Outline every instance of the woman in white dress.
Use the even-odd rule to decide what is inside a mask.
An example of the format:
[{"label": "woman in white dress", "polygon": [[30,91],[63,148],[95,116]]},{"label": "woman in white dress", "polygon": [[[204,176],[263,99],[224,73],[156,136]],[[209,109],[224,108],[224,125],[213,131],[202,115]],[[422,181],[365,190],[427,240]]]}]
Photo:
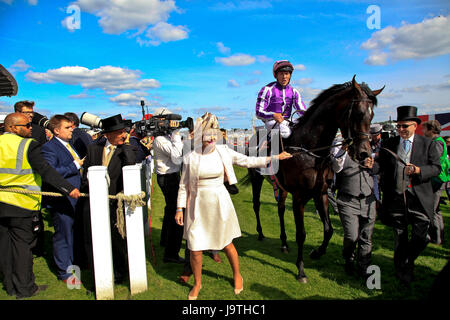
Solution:
[{"label": "woman in white dress", "polygon": [[[278,155],[270,157],[248,157],[230,149],[226,145],[216,145],[217,138],[221,136],[217,117],[207,112],[202,117],[197,119],[194,129],[194,150],[184,157],[182,174],[179,189],[177,203],[176,222],[180,225],[184,225],[184,237],[187,241],[187,246],[191,251],[190,260],[194,276],[194,285],[188,296],[188,300],[195,300],[201,288],[202,260],[202,251],[207,250],[224,250],[232,268],[234,281],[234,293],[239,294],[243,289],[243,279],[240,273],[238,255],[232,242],[234,238],[240,237],[241,233],[237,216],[231,198],[224,185],[225,174],[230,184],[238,183],[233,169],[233,165],[250,168],[255,167],[265,167],[273,159],[281,160],[293,157],[289,153],[283,152]],[[185,208],[185,217],[183,217],[183,208]]]}]

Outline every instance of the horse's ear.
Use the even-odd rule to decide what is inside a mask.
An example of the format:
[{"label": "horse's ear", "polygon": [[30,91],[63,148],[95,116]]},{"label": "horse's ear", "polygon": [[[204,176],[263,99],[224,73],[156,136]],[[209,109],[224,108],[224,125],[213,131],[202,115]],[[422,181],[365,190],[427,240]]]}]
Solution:
[{"label": "horse's ear", "polygon": [[376,90],[372,91],[374,95],[375,96],[379,95],[383,90],[385,87],[384,85],[381,89]]},{"label": "horse's ear", "polygon": [[352,83],[353,87],[359,90],[361,90],[360,85],[356,82],[355,77],[356,79],[356,74],[355,74],[352,79]]}]

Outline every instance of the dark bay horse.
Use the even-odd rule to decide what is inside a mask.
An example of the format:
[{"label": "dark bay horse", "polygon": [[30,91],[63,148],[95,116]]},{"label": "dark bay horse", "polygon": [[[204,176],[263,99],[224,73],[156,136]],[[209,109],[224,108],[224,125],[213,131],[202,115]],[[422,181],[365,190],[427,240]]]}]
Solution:
[{"label": "dark bay horse", "polygon": [[[373,91],[364,83],[358,84],[353,76],[352,81],[341,84],[335,85],[323,91],[312,101],[310,106],[305,113],[294,126],[290,137],[282,141],[285,151],[290,152],[294,157],[279,162],[279,169],[275,176],[281,188],[278,200],[278,214],[280,219],[282,250],[287,252],[288,248],[284,226],[284,220],[285,202],[288,192],[292,194],[294,219],[296,227],[296,239],[298,246],[298,255],[296,264],[298,269],[297,281],[302,282],[308,282],[304,271],[303,248],[306,236],[304,224],[304,208],[309,200],[313,199],[324,228],[324,236],[322,244],[310,253],[310,258],[319,259],[325,252],[333,233],[332,227],[328,211],[328,198],[327,194],[328,182],[334,177],[331,169],[330,152],[331,146],[339,128],[346,141],[350,144],[349,155],[354,159],[360,161],[371,155],[371,150],[369,142],[369,134],[370,124],[373,117],[373,109],[377,102],[376,96],[385,88]],[[252,184],[253,200],[253,206],[257,220],[257,230],[260,241],[264,238],[259,218],[260,200],[260,194],[264,177],[256,169],[249,169],[249,179]]]}]

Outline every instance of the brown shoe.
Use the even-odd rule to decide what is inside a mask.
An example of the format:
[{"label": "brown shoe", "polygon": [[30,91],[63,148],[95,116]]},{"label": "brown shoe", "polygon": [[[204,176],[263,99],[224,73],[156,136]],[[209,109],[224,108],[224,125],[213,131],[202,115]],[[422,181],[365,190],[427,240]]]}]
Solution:
[{"label": "brown shoe", "polygon": [[182,283],[188,283],[189,280],[191,275],[194,273],[190,272],[183,272],[183,274],[179,277],[179,281]]}]

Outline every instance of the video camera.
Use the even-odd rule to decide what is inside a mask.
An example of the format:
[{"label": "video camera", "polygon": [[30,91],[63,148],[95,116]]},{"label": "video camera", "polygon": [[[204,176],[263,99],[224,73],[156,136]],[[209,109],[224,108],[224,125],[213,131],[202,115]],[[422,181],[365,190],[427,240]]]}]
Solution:
[{"label": "video camera", "polygon": [[[193,130],[193,119],[189,117],[184,121],[180,121],[182,118],[182,116],[177,114],[168,114],[166,115],[160,115],[154,116],[147,120],[142,120],[134,123],[136,129],[136,133],[142,137],[149,136],[153,136],[155,137],[169,134],[177,129],[184,128],[188,128],[190,131]],[[170,123],[172,121],[176,121],[176,126],[171,126]]]}]

